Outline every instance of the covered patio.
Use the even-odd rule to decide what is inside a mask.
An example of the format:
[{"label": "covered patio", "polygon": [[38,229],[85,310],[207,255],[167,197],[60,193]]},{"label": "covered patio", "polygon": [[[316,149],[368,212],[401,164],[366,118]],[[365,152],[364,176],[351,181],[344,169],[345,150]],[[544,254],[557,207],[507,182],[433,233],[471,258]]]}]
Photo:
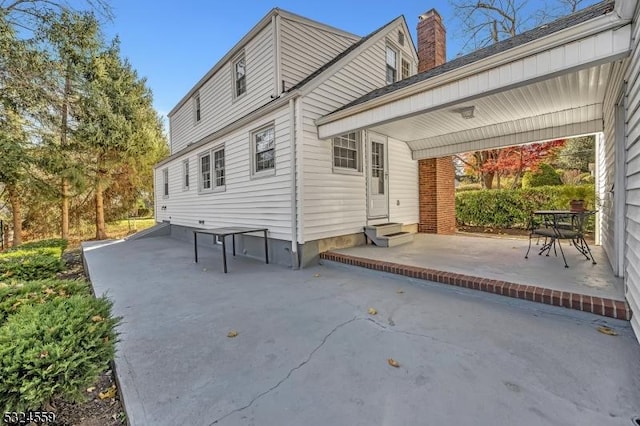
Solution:
[{"label": "covered patio", "polygon": [[[323,258],[385,271],[622,318],[630,318],[629,302],[636,309],[633,295],[638,285],[628,278],[629,264],[625,257],[626,211],[625,188],[625,127],[624,80],[632,47],[632,23],[636,2],[601,2],[582,11],[464,56],[421,70],[419,74],[370,93],[316,121],[320,138],[327,139],[358,130],[405,142],[418,162],[420,219],[417,230],[432,233],[419,235],[412,245],[382,250],[375,247],[359,247],[325,253]],[[570,267],[565,270],[563,260],[534,254],[524,260],[528,240],[500,240],[447,234],[454,233],[455,204],[451,155],[576,136],[596,133],[596,194],[599,201],[594,252],[598,265],[593,265],[572,248],[565,249]],[[434,46],[444,46],[444,31],[436,31]]]},{"label": "covered patio", "polygon": [[565,243],[564,249],[570,268],[565,268],[559,252],[557,257],[551,252],[551,256],[537,255],[539,246],[535,237],[529,259],[524,258],[528,245],[528,237],[493,237],[475,234],[459,234],[452,235],[417,234],[412,243],[390,248],[384,248],[370,245],[333,250],[322,254],[323,259],[416,278],[429,280],[559,306],[586,311],[617,318],[628,319],[629,309],[625,302],[623,279],[615,276],[601,246],[593,246],[592,251],[597,264],[593,264],[572,247]]}]

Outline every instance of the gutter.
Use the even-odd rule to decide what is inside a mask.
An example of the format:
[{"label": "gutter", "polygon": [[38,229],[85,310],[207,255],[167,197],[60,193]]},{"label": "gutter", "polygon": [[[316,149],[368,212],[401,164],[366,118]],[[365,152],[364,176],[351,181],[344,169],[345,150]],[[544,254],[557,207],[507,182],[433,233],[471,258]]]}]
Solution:
[{"label": "gutter", "polygon": [[444,84],[449,83],[528,57],[553,48],[583,39],[598,33],[623,26],[631,22],[630,18],[621,19],[617,13],[610,13],[540,38],[527,43],[499,53],[495,55],[402,88],[390,93],[319,118],[315,122],[316,126],[327,124],[388,103],[408,97],[417,93],[434,89]]}]

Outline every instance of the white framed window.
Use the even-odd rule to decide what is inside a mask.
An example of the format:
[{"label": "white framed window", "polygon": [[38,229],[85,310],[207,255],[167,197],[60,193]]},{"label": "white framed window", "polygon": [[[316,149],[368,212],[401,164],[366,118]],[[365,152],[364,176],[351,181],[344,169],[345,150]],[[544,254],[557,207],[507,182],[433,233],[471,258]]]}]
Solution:
[{"label": "white framed window", "polygon": [[397,81],[397,52],[392,47],[388,46],[386,48],[386,80],[387,84],[391,84]]},{"label": "white framed window", "polygon": [[234,92],[234,98],[237,98],[243,95],[246,91],[246,62],[244,53],[243,53],[233,61],[233,70]]},{"label": "white framed window", "polygon": [[168,168],[164,168],[162,171],[163,181],[163,198],[168,198],[169,196],[169,181]]},{"label": "white framed window", "polygon": [[401,59],[401,79],[403,80],[407,78],[411,75],[411,66],[410,62],[405,59]]},{"label": "white framed window", "polygon": [[275,173],[275,129],[273,124],[270,125],[253,132],[251,136],[252,166],[252,175],[257,176],[270,175]]},{"label": "white framed window", "polygon": [[224,146],[218,146],[204,152],[199,155],[199,192],[217,192],[226,190],[226,180],[225,157],[225,153]]},{"label": "white framed window", "polygon": [[189,159],[185,159],[183,162],[183,189],[185,190],[189,190],[190,184],[190,176]]},{"label": "white framed window", "polygon": [[337,173],[361,173],[362,169],[361,164],[362,153],[361,144],[360,132],[352,132],[334,138],[332,139],[333,161],[333,171]]},{"label": "white framed window", "polygon": [[211,190],[212,186],[211,171],[211,155],[209,151],[199,156],[199,191],[206,191]]},{"label": "white framed window", "polygon": [[196,124],[200,122],[201,120],[201,112],[202,114],[201,107],[201,100],[200,95],[201,94],[197,93],[194,98],[194,117]]},{"label": "white framed window", "polygon": [[216,188],[224,187],[226,183],[225,172],[225,153],[224,148],[213,151],[214,161],[214,169],[215,181],[214,183]]}]

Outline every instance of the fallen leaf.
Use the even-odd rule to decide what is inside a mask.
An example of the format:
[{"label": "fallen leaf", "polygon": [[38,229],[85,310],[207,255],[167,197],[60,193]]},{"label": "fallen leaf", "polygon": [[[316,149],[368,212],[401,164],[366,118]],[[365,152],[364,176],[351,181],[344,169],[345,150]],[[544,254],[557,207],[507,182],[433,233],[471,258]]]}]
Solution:
[{"label": "fallen leaf", "polygon": [[317,274],[313,274],[315,275],[313,276],[317,278],[321,276],[320,275],[319,273],[315,273]]},{"label": "fallen leaf", "polygon": [[617,336],[618,334],[615,330],[609,327],[605,326],[601,326],[596,329],[601,333],[612,336]]},{"label": "fallen leaf", "polygon": [[103,320],[103,317],[99,315],[94,315],[96,316],[92,316],[91,319],[94,322],[99,322]]},{"label": "fallen leaf", "polygon": [[403,289],[399,289],[395,292],[398,294],[403,294],[404,292],[404,290]]},{"label": "fallen leaf", "polygon": [[388,364],[393,367],[397,368],[401,367],[400,366],[399,362],[393,359],[394,358],[389,358],[388,360]]},{"label": "fallen leaf", "polygon": [[102,400],[109,398],[114,398],[116,395],[116,389],[115,385],[112,385],[112,386],[104,391],[99,393],[98,397]]},{"label": "fallen leaf", "polygon": [[45,351],[41,351],[40,356],[40,358],[44,358],[48,357],[48,351],[44,350]]},{"label": "fallen leaf", "polygon": [[93,386],[86,389],[87,394],[88,393],[90,393],[94,391],[95,390],[95,386]]},{"label": "fallen leaf", "polygon": [[377,314],[377,310],[375,308],[371,307],[368,310],[368,314],[372,315],[376,315]]},{"label": "fallen leaf", "polygon": [[54,290],[50,288],[46,288],[44,291],[44,293],[49,295],[55,293],[55,291]]},{"label": "fallen leaf", "polygon": [[230,330],[227,335],[227,337],[232,338],[236,337],[237,335],[238,337],[238,332],[235,330]]}]

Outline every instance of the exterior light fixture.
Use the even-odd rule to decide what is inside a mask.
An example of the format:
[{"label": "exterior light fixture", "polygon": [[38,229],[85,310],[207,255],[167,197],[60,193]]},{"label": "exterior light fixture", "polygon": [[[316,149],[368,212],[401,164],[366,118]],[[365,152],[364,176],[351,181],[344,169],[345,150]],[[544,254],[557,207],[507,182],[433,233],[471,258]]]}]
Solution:
[{"label": "exterior light fixture", "polygon": [[467,119],[475,118],[474,117],[475,106],[471,106],[463,107],[452,110],[452,112],[460,114],[462,118]]}]

